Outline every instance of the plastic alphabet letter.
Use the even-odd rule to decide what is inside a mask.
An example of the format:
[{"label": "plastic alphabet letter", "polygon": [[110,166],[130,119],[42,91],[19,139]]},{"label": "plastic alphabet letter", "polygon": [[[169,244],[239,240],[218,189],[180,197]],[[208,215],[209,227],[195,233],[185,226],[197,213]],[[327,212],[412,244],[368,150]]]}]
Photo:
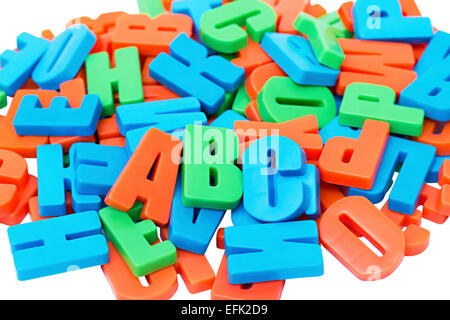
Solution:
[{"label": "plastic alphabet letter", "polygon": [[258,97],[258,110],[263,120],[267,122],[283,122],[304,116],[312,114],[316,115],[320,128],[336,117],[336,103],[333,95],[328,88],[319,86],[309,86],[297,85],[289,77],[273,77],[266,82]]},{"label": "plastic alphabet letter", "polygon": [[[255,0],[248,0],[244,1],[235,1],[216,8],[207,12],[202,16],[200,24],[201,30],[201,39],[207,46],[214,50],[225,53],[234,53],[241,50],[247,46],[247,37],[250,36],[255,42],[260,42],[266,32],[275,32],[277,18],[273,9],[264,2]],[[240,27],[246,26],[246,32]]]},{"label": "plastic alphabet letter", "polygon": [[95,94],[99,95],[103,108],[102,116],[109,116],[115,113],[115,108],[113,92],[118,92],[120,104],[127,104],[143,102],[144,98],[141,77],[141,73],[138,49],[135,47],[129,47],[116,50],[114,53],[115,59],[115,68],[110,69],[110,59],[108,53],[104,52],[89,55],[85,61],[88,92],[90,94]]},{"label": "plastic alphabet letter", "polygon": [[49,143],[49,138],[46,136],[18,136],[14,128],[13,123],[16,113],[24,96],[29,95],[37,95],[41,103],[44,107],[48,107],[53,99],[53,98],[58,96],[58,91],[36,90],[19,90],[15,95],[10,105],[7,115],[0,121],[0,149],[3,149],[13,151],[19,154],[25,158],[36,158],[36,150],[39,145],[43,145]]},{"label": "plastic alphabet letter", "polygon": [[179,34],[184,33],[191,35],[192,31],[192,22],[190,18],[184,15],[168,13],[164,13],[152,19],[146,14],[128,14],[120,16],[117,21],[112,40],[112,50],[114,51],[118,49],[132,46],[138,48],[140,56],[155,56],[161,52],[169,53],[169,45]]},{"label": "plastic alphabet letter", "polygon": [[144,13],[148,15],[153,18],[158,16],[164,13],[165,11],[163,0],[137,0],[138,5],[140,13]]},{"label": "plastic alphabet letter", "polygon": [[168,232],[168,238],[177,248],[195,253],[200,255],[205,254],[210,242],[226,211],[220,210],[202,209],[185,207],[182,203],[182,187],[181,178],[178,178],[173,198],[171,213]]},{"label": "plastic alphabet letter", "polygon": [[170,299],[176,292],[178,288],[177,273],[174,267],[170,266],[145,276],[146,279],[149,286],[143,286],[138,278],[133,275],[126,263],[122,258],[116,248],[109,242],[110,261],[101,267],[117,299],[124,300],[159,300]]},{"label": "plastic alphabet letter", "polygon": [[294,27],[294,23],[299,13],[306,11],[311,7],[309,1],[310,0],[262,0],[273,7],[277,15],[277,31],[281,33],[298,34]]},{"label": "plastic alphabet letter", "polygon": [[325,66],[338,70],[344,61],[344,54],[336,37],[333,27],[324,22],[319,19],[315,18],[304,12],[301,12],[294,24],[294,28],[301,33],[306,35],[311,44],[312,49],[318,61]]},{"label": "plastic alphabet letter", "polygon": [[98,95],[86,95],[83,99],[81,106],[78,108],[71,108],[67,97],[55,97],[48,108],[43,108],[39,100],[38,96],[34,95],[24,96],[22,100],[13,122],[17,134],[22,135],[51,136],[92,136],[96,131],[97,126],[102,110],[102,106]]},{"label": "plastic alphabet letter", "polygon": [[182,204],[189,207],[222,210],[232,209],[237,207],[242,196],[242,173],[238,167],[234,164],[239,156],[239,145],[238,138],[231,129],[208,127],[193,125],[188,125],[185,130],[182,175],[183,193]]},{"label": "plastic alphabet letter", "polygon": [[21,33],[17,39],[17,44],[18,52],[10,50],[7,50],[0,55],[0,63],[2,68],[0,70],[0,90],[3,90],[9,96],[13,96],[17,90],[21,88],[31,76],[34,68],[47,50],[50,44],[47,40],[35,37],[27,33]]},{"label": "plastic alphabet letter", "polygon": [[68,22],[67,27],[69,27],[75,24],[82,24],[87,26],[94,34],[98,36],[103,35],[110,33],[114,30],[118,17],[127,14],[124,12],[118,11],[116,12],[110,12],[99,15],[96,19],[92,19],[88,17],[78,17]]},{"label": "plastic alphabet letter", "polygon": [[170,211],[172,203],[172,199],[177,177],[181,151],[180,141],[179,139],[152,127],[144,136],[114,185],[108,194],[105,199],[106,204],[122,211],[126,212],[131,209],[136,200],[144,204],[142,212],[142,219],[150,219],[159,225],[166,225],[169,221]]},{"label": "plastic alphabet letter", "polygon": [[127,264],[134,276],[141,277],[174,264],[176,261],[176,248],[169,240],[155,245],[150,244],[158,240],[157,227],[150,219],[139,221],[141,204],[135,204],[130,213],[120,211],[110,207],[100,210],[100,218],[102,222],[104,231],[108,239],[113,243],[115,247]]},{"label": "plastic alphabet letter", "polygon": [[70,164],[66,169],[64,165],[62,145],[54,144],[56,145],[40,145],[37,149],[38,185],[39,192],[38,194],[39,210],[41,217],[46,217],[61,216],[66,214],[66,190],[70,190],[72,197],[72,206],[75,212],[80,212],[94,210],[99,210],[101,205],[101,198],[97,195],[91,195],[81,194],[77,192],[76,184],[77,184],[75,164],[76,162],[76,144],[69,150]]},{"label": "plastic alphabet letter", "polygon": [[401,105],[409,106],[423,109],[427,118],[439,121],[450,121],[450,107],[447,105],[450,98],[450,86],[449,82],[450,76],[450,56],[447,56],[446,58],[430,67],[405,89],[401,93],[399,101]]},{"label": "plastic alphabet letter", "polygon": [[393,89],[397,95],[417,78],[417,74],[413,70],[416,61],[414,55],[413,47],[410,44],[375,41],[370,41],[351,39],[338,39],[345,55],[338,81],[336,91],[340,95],[344,95],[345,90],[348,85],[355,82],[359,82],[375,84],[387,86]]},{"label": "plastic alphabet letter", "polygon": [[241,284],[289,279],[293,278],[323,276],[323,261],[321,249],[319,243],[319,236],[317,226],[314,221],[293,221],[280,223],[250,225],[225,228],[225,251],[228,258],[228,276],[230,284]]},{"label": "plastic alphabet letter", "polygon": [[437,150],[436,156],[445,156],[450,155],[450,122],[439,122],[429,119],[425,119],[423,125],[422,135],[414,139],[415,141],[435,146]]},{"label": "plastic alphabet letter", "polygon": [[403,17],[402,10],[398,0],[357,0],[353,8],[354,26],[356,39],[413,43],[414,44],[426,43],[433,37],[433,30],[431,22],[429,18],[421,17]]},{"label": "plastic alphabet letter", "polygon": [[153,127],[165,132],[171,132],[184,127],[188,124],[192,124],[196,122],[206,122],[206,116],[200,110],[200,103],[197,98],[190,97],[184,98],[173,99],[120,106],[116,110],[117,123],[121,134],[125,136],[129,131],[145,127]]},{"label": "plastic alphabet letter", "polygon": [[362,83],[353,83],[347,87],[341,106],[339,113],[339,122],[341,125],[361,128],[366,119],[370,119],[384,121],[390,124],[390,133],[407,135],[417,137],[422,133],[422,129],[424,118],[424,111],[420,109],[400,106],[395,104],[396,98],[395,91],[388,87]]},{"label": "plastic alphabet letter", "polygon": [[70,271],[74,268],[81,269],[106,264],[109,260],[107,241],[101,232],[101,222],[96,211],[87,211],[72,215],[17,225],[8,228],[8,234],[18,277],[21,281]]},{"label": "plastic alphabet letter", "polygon": [[214,114],[225,100],[225,92],[232,92],[238,89],[243,82],[245,77],[245,73],[244,69],[235,66],[225,59],[219,56],[214,56],[208,57],[207,49],[199,43],[191,39],[185,34],[181,34],[170,44],[170,56],[165,53],[159,54],[152,62],[149,67],[150,71],[150,76],[177,94],[184,97],[191,96],[198,98],[202,105],[204,112],[211,115]]},{"label": "plastic alphabet letter", "polygon": [[244,206],[246,211],[254,218],[263,222],[283,222],[297,219],[304,213],[315,218],[320,214],[319,193],[319,174],[317,168],[313,165],[307,165],[304,151],[293,141],[288,138],[280,136],[270,136],[259,139],[248,147],[243,156],[243,174]]},{"label": "plastic alphabet letter", "polygon": [[360,135],[357,140],[350,138],[338,136],[330,139],[326,142],[319,161],[320,176],[322,180],[328,183],[360,188],[367,190],[371,188],[374,184],[386,145],[389,139],[389,124],[385,122],[370,120],[366,120]]},{"label": "plastic alphabet letter", "polygon": [[445,160],[443,163],[439,172],[439,183],[442,187],[441,192],[441,202],[443,207],[446,212],[450,212],[450,160]]},{"label": "plastic alphabet letter", "polygon": [[80,194],[106,196],[110,189],[114,184],[127,162],[128,158],[124,148],[120,147],[101,145],[93,143],[76,143],[72,147],[75,157],[76,186],[77,190]]},{"label": "plastic alphabet letter", "polygon": [[[193,294],[200,292],[206,291],[211,289],[215,278],[215,274],[208,260],[205,255],[201,255],[177,248],[177,261],[175,265],[176,270],[181,276],[189,292]],[[160,228],[160,236],[162,240],[167,240],[169,231],[167,227]]]},{"label": "plastic alphabet letter", "polygon": [[96,36],[84,25],[75,25],[70,27],[61,34],[52,40],[48,49],[34,70],[32,76],[33,80],[43,89],[52,90],[57,90],[63,82],[71,80],[76,76],[90,52],[96,42]]},{"label": "plastic alphabet letter", "polygon": [[308,40],[298,35],[285,34],[281,33],[266,33],[261,43],[262,47],[265,51],[295,83],[305,85],[335,86],[338,78],[339,71],[320,64],[315,55]]},{"label": "plastic alphabet letter", "polygon": [[[379,280],[387,277],[399,266],[403,259],[405,250],[405,240],[401,229],[382,213],[371,203],[363,197],[347,197],[339,200],[332,204],[322,216],[319,225],[320,239],[325,248],[331,253],[360,280]],[[383,256],[378,256],[359,239],[361,233],[381,252]],[[355,230],[359,231],[355,235]]]},{"label": "plastic alphabet letter", "polygon": [[414,256],[419,254],[425,251],[429,244],[430,240],[430,232],[426,229],[422,228],[421,225],[423,215],[421,211],[416,210],[413,215],[407,215],[393,211],[388,208],[388,203],[386,203],[380,211],[384,214],[392,221],[401,228],[405,237],[405,256]]},{"label": "plastic alphabet letter", "polygon": [[415,67],[415,71],[416,71],[418,75],[422,75],[426,71],[435,64],[440,62],[448,56],[450,44],[450,34],[442,31],[438,31],[433,37],[431,41],[430,41],[420,59]]}]

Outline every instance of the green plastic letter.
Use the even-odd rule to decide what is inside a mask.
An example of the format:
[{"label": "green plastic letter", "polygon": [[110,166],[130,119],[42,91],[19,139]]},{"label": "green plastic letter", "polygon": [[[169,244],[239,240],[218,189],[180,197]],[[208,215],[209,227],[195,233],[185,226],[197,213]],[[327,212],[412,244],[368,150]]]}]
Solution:
[{"label": "green plastic letter", "polygon": [[99,96],[103,106],[103,111],[102,116],[109,116],[115,114],[114,92],[118,92],[120,104],[127,104],[143,102],[144,98],[141,75],[140,63],[138,49],[135,47],[129,47],[115,50],[115,59],[116,67],[111,70],[109,55],[105,52],[89,55],[85,63],[86,67],[87,85],[89,94],[96,94]]},{"label": "green plastic letter", "polygon": [[306,13],[302,12],[297,19],[294,24],[295,29],[301,33],[307,35],[317,60],[324,65],[334,69],[339,69],[343,62],[345,57],[336,37],[334,28],[327,23],[311,16]]},{"label": "green plastic letter", "polygon": [[136,277],[141,277],[174,264],[177,260],[176,249],[174,245],[169,241],[164,241],[155,245],[151,245],[151,243],[158,241],[157,226],[150,220],[145,220],[135,223],[135,221],[139,221],[142,208],[142,204],[138,203],[127,213],[117,210],[111,207],[106,207],[100,211],[100,218],[102,222],[104,231],[107,237],[113,244]]},{"label": "green plastic letter", "polygon": [[185,129],[182,173],[183,193],[182,201],[183,205],[190,207],[224,210],[233,209],[237,207],[243,194],[242,173],[238,167],[234,164],[239,156],[239,143],[238,138],[232,130],[221,128],[210,127],[195,125],[188,125]]},{"label": "green plastic letter", "polygon": [[[234,53],[241,50],[247,46],[247,36],[250,36],[255,42],[260,42],[266,32],[274,32],[276,28],[276,22],[277,18],[273,8],[261,1],[257,0],[249,0],[245,1],[235,1],[216,8],[207,12],[202,16],[200,25],[201,31],[201,38],[206,45],[217,51],[225,53]],[[246,26],[246,32],[240,27]]]},{"label": "green plastic letter", "polygon": [[308,86],[298,85],[287,77],[273,77],[266,82],[257,99],[258,106],[258,110],[263,121],[268,122],[276,122],[278,123],[287,121],[311,114],[316,115],[320,129],[324,126],[336,116],[336,103],[331,92],[327,87],[315,86]]},{"label": "green plastic letter", "polygon": [[424,119],[424,110],[416,108],[400,106],[395,104],[396,99],[396,95],[393,89],[385,86],[363,83],[353,83],[347,87],[340,110],[339,117],[339,122],[341,125],[362,128],[363,124],[366,119],[370,119],[384,121],[390,123],[390,133],[401,134],[411,136],[421,136]]}]

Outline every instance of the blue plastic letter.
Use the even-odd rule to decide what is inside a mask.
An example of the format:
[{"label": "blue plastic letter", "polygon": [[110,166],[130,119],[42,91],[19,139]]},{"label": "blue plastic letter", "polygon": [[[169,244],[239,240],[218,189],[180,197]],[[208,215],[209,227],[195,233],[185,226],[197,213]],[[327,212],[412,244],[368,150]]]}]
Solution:
[{"label": "blue plastic letter", "polygon": [[200,123],[206,122],[206,116],[201,110],[200,103],[197,98],[191,97],[183,98],[133,104],[119,106],[116,110],[118,127],[122,135],[126,136],[127,132],[147,126],[147,130],[151,128],[156,128],[165,132],[171,132],[184,127],[189,124]]},{"label": "blue plastic letter", "polygon": [[81,194],[106,196],[110,189],[116,181],[122,171],[128,160],[125,148],[119,147],[95,144],[96,143],[76,143],[71,148],[74,155],[76,179],[76,185],[77,191]]},{"label": "blue plastic letter", "polygon": [[450,44],[450,34],[442,31],[438,31],[434,36],[427,46],[426,49],[420,59],[417,63],[415,67],[415,71],[419,76],[421,75],[432,66],[440,62],[446,58],[449,54]]},{"label": "blue plastic letter", "polygon": [[102,200],[99,196],[93,195],[78,194],[76,187],[76,179],[75,164],[76,148],[71,148],[69,152],[70,162],[70,166],[64,169],[63,150],[61,145],[55,144],[53,145],[44,145],[38,146],[37,151],[38,183],[38,199],[40,216],[45,217],[61,216],[66,214],[65,191],[70,189],[72,197],[72,207],[75,212],[80,212],[92,210],[98,211],[100,209]]},{"label": "blue plastic letter", "polygon": [[7,50],[0,55],[0,61],[1,65],[0,74],[0,90],[3,90],[9,96],[13,96],[19,88],[23,86],[27,80],[31,77],[33,70],[50,45],[50,41],[35,37],[27,33],[21,33],[17,39],[17,44],[18,52],[10,50]]},{"label": "blue plastic letter", "polygon": [[401,42],[417,44],[422,43],[427,43],[434,34],[432,25],[430,19],[425,17],[404,17],[398,0],[357,0],[353,8],[353,12],[355,35],[357,39]]},{"label": "blue plastic letter", "polygon": [[320,214],[319,191],[319,174],[317,169],[314,165],[306,164],[306,157],[304,152],[298,144],[288,138],[281,136],[270,136],[259,139],[248,147],[243,156],[243,174],[244,204],[245,210],[249,212],[252,217],[263,222],[280,222],[294,220],[305,213],[316,218]]},{"label": "blue plastic letter", "polygon": [[294,278],[319,276],[323,275],[323,260],[319,241],[317,225],[314,221],[295,221],[282,223],[247,225],[225,228],[225,247],[228,260],[228,275],[230,284],[241,284],[262,282]]},{"label": "blue plastic letter", "polygon": [[401,92],[399,102],[401,105],[414,107],[423,109],[427,118],[443,122],[450,120],[450,107],[449,103],[450,99],[450,56],[447,56],[445,59],[431,66],[412,83]]},{"label": "blue plastic letter", "polygon": [[97,211],[88,211],[67,216],[17,225],[8,228],[8,234],[18,279],[22,281],[94,266],[102,265],[109,262],[109,252],[106,239],[102,234],[102,227]]},{"label": "blue plastic letter", "polygon": [[207,49],[199,43],[191,39],[184,33],[178,36],[170,45],[170,56],[165,53],[159,54],[152,62],[149,67],[150,71],[150,76],[182,97],[191,96],[198,98],[205,113],[212,115],[216,112],[225,99],[225,92],[233,92],[241,85],[245,78],[245,72],[243,68],[237,67],[225,59],[220,56],[207,57]]},{"label": "blue plastic letter", "polygon": [[[385,195],[391,186],[393,176],[399,163],[403,164],[390,194],[388,203],[389,209],[406,214],[413,214],[417,205],[423,185],[426,180],[435,158],[436,148],[432,146],[393,136],[391,136],[387,144],[373,187],[369,190],[365,190],[353,188],[348,188],[348,196],[355,196],[359,195],[365,197],[374,203],[379,203],[384,199]],[[320,131],[324,143],[334,136],[342,136],[357,139],[362,129],[355,130],[349,127],[340,126],[337,117]]]},{"label": "blue plastic letter", "polygon": [[71,108],[66,97],[55,97],[48,108],[43,108],[37,95],[27,95],[22,100],[13,121],[14,126],[17,134],[22,135],[51,136],[88,136],[92,135],[96,132],[97,126],[102,110],[102,106],[98,95],[86,95],[83,99],[80,108]]},{"label": "blue plastic letter", "polygon": [[51,90],[55,90],[59,89],[61,83],[72,79],[76,76],[83,64],[96,42],[96,36],[84,25],[74,25],[66,30],[52,41],[47,51],[34,70],[32,75],[33,79],[42,89]]},{"label": "blue plastic letter", "polygon": [[181,199],[182,199],[182,188],[181,177],[178,177],[176,187],[174,192],[169,226],[168,239],[178,248],[202,255],[205,253],[214,234],[223,218],[225,211],[199,208],[192,208],[183,206]]},{"label": "blue plastic letter", "polygon": [[336,84],[340,71],[329,68],[320,64],[317,60],[308,40],[300,36],[296,35],[277,33],[266,33],[261,43],[262,47],[266,52],[295,83],[303,85],[309,85],[332,86]]}]

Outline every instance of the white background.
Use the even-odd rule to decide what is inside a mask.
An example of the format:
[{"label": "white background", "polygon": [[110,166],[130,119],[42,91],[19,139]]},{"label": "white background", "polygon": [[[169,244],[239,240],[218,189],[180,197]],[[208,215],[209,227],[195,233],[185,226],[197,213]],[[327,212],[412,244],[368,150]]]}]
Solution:
[{"label": "white background", "polygon": [[[317,278],[287,280],[282,299],[446,299],[450,299],[450,252],[449,248],[450,238],[450,224],[438,225],[425,221],[423,226],[431,231],[431,242],[429,248],[419,256],[407,257],[393,275],[381,281],[373,282],[363,282],[357,279],[342,265],[324,249],[325,276]],[[74,1],[46,0],[33,1],[29,0],[20,0],[8,1],[2,0],[0,7],[0,51],[16,48],[16,37],[23,31],[39,36],[42,30],[49,29],[58,34],[63,31],[67,22],[73,18],[83,16],[95,18],[101,13],[113,11],[138,12],[136,1],[132,0],[78,0]],[[19,283],[16,277],[5,226],[0,226],[0,299],[114,299],[114,296],[100,268],[96,267]],[[416,0],[423,15],[431,18],[434,26],[439,29],[450,32],[448,16],[450,5],[447,0]],[[190,296],[179,276],[179,288],[173,299],[210,299],[210,291]],[[215,237],[208,251],[207,255],[215,271],[218,267],[224,251],[215,248]],[[344,1],[332,0],[312,1],[321,4],[329,11],[336,10]],[[30,173],[36,175],[36,160],[28,160]],[[221,226],[227,226],[232,223],[228,213]]]}]

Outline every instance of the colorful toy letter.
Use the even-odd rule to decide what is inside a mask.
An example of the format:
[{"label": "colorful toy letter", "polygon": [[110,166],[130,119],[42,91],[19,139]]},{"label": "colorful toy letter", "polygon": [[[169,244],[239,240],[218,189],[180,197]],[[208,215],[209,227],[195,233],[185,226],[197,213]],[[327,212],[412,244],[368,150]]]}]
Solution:
[{"label": "colorful toy letter", "polygon": [[[277,18],[273,9],[264,2],[256,0],[247,0],[245,1],[234,1],[206,12],[202,17],[200,22],[201,32],[201,39],[207,46],[214,50],[225,53],[234,53],[241,50],[247,46],[247,37],[250,36],[255,42],[260,42],[266,32],[275,32]],[[246,32],[240,27],[246,26]]]},{"label": "colorful toy letter", "polygon": [[319,243],[319,237],[316,223],[312,221],[293,221],[280,223],[250,225],[225,228],[225,248],[228,259],[228,279],[231,284],[241,284],[289,279],[293,278],[323,276],[323,261],[321,249]]},{"label": "colorful toy letter", "polygon": [[96,211],[88,211],[62,217],[22,224],[7,228],[18,279],[22,281],[36,278],[104,264],[109,261],[108,246],[105,238],[101,232],[101,222]]},{"label": "colorful toy letter", "polygon": [[188,125],[185,130],[182,173],[183,193],[182,204],[189,207],[221,210],[226,210],[236,208],[242,196],[242,174],[238,167],[234,164],[239,156],[239,144],[238,139],[233,131],[225,128],[206,127],[195,125]]},{"label": "colorful toy letter", "polygon": [[225,59],[219,56],[214,56],[208,57],[208,53],[206,47],[191,39],[185,34],[181,34],[170,44],[170,56],[165,53],[160,54],[150,63],[150,76],[176,93],[183,97],[190,96],[196,97],[201,102],[204,112],[208,114],[214,114],[225,100],[225,92],[232,92],[238,89],[244,80],[245,76],[244,69],[235,66]]},{"label": "colorful toy letter", "polygon": [[[304,151],[293,141],[288,138],[280,136],[270,136],[259,139],[247,148],[243,157],[243,172],[244,206],[246,211],[254,218],[263,222],[281,222],[294,220],[298,218],[304,213],[309,216],[316,217],[320,214],[319,193],[319,174],[317,168],[313,165],[307,165]],[[297,195],[292,198],[292,194]]]},{"label": "colorful toy letter", "polygon": [[152,127],[145,135],[105,199],[106,204],[124,212],[130,210],[136,201],[142,202],[144,205],[142,212],[142,219],[150,219],[159,225],[165,225],[169,222],[170,210],[177,177],[181,151],[180,141],[179,139]]}]

